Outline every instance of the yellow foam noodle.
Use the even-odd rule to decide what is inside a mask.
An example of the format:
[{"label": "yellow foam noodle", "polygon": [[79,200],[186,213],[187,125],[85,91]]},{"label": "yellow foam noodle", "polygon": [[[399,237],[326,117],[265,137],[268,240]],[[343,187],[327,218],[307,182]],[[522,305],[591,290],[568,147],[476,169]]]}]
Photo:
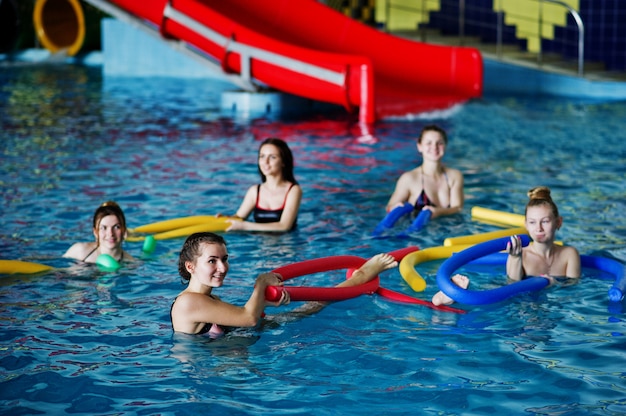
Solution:
[{"label": "yellow foam noodle", "polygon": [[502,237],[524,234],[528,234],[528,233],[525,227],[515,227],[517,228],[512,228],[487,232],[479,234],[445,238],[444,242],[444,246],[464,245],[471,244],[475,244],[483,242]]},{"label": "yellow foam noodle", "polygon": [[515,227],[525,227],[525,219],[524,215],[494,210],[482,207],[474,206],[471,210],[472,219],[483,221],[490,223],[497,223],[509,225]]},{"label": "yellow foam noodle", "polygon": [[37,263],[21,261],[17,260],[0,260],[0,274],[33,274],[48,271],[53,269],[53,267]]},{"label": "yellow foam noodle", "polygon": [[154,234],[153,237],[157,240],[161,240],[182,237],[186,237],[194,233],[201,232],[223,232],[230,226],[229,217],[220,217],[208,222],[184,227],[161,233]]},{"label": "yellow foam noodle", "polygon": [[129,233],[142,233],[149,234],[160,233],[194,225],[209,223],[216,221],[221,222],[223,218],[211,215],[201,215],[199,216],[194,216],[182,217],[148,224],[137,227],[133,229],[129,229]]},{"label": "yellow foam noodle", "polygon": [[415,270],[415,266],[418,264],[430,261],[442,259],[450,257],[453,253],[461,251],[473,244],[469,244],[467,245],[443,246],[428,248],[410,253],[401,260],[399,267],[400,274],[407,283],[414,291],[419,292],[424,291],[426,287],[426,283],[423,277]]}]

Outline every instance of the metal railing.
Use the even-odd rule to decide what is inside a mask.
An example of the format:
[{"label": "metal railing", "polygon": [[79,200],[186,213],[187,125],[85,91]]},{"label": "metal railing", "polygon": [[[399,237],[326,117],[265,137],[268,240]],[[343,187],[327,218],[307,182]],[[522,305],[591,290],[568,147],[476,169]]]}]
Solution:
[{"label": "metal railing", "polygon": [[[538,16],[539,39],[542,39],[542,17],[543,3],[549,3],[558,5],[566,8],[577,24],[578,32],[578,76],[584,76],[584,24],[580,15],[577,11],[564,2],[557,0],[539,0],[539,11]],[[540,46],[538,56],[539,62],[541,62],[542,56],[542,51]]]},{"label": "metal railing", "polygon": [[[393,0],[385,0],[385,27],[389,28],[390,15],[393,9],[402,13],[411,13],[421,18],[422,21],[429,21],[424,17],[428,12],[428,4],[440,4],[442,9],[445,4],[458,7],[458,15],[448,17],[455,20],[456,33],[459,38],[459,44],[464,45],[466,37],[472,36],[471,30],[467,30],[469,26],[495,32],[495,39],[496,55],[501,59],[503,55],[504,35],[504,12],[501,6],[501,0],[496,0],[495,9],[487,9],[474,6],[471,1],[463,0],[454,1],[448,0],[415,0],[414,5],[400,4],[393,4]],[[538,13],[531,23],[536,23],[538,28],[537,36],[539,40],[539,48],[537,54],[537,65],[543,65],[543,52],[542,47],[544,19],[544,3],[550,3],[565,8],[575,21],[577,28],[577,72],[580,77],[584,76],[584,41],[585,31],[584,24],[580,15],[577,11],[562,1],[556,0],[525,0],[529,2],[539,2]],[[495,25],[487,20],[481,21],[471,17],[468,14],[485,16],[489,13],[495,13],[497,17]],[[428,41],[426,31],[419,31],[422,41]],[[528,20],[529,16],[516,16],[521,20]]]}]

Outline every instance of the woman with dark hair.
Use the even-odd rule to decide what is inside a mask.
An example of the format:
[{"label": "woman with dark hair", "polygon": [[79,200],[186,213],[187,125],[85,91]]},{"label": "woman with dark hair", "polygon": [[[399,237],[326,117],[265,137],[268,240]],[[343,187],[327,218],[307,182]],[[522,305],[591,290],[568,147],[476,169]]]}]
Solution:
[{"label": "woman with dark hair", "polygon": [[[258,274],[251,295],[242,307],[224,301],[212,293],[213,289],[222,286],[229,270],[229,257],[225,240],[219,235],[207,232],[191,234],[184,243],[179,256],[178,268],[180,276],[187,287],[177,296],[172,305],[170,315],[174,332],[190,334],[202,334],[213,338],[221,336],[229,327],[252,327],[258,325],[266,305],[278,306],[287,304],[291,301],[286,290],[278,302],[268,302],[265,297],[265,289],[269,286],[279,286],[283,284],[281,275],[273,272]],[[354,272],[350,278],[341,282],[337,287],[349,287],[363,284],[378,276],[381,272],[397,266],[397,262],[390,254],[382,253],[373,257]],[[326,303],[314,302],[314,307],[303,310],[303,313],[315,313]]]},{"label": "woman with dark hair", "polygon": [[94,214],[93,221],[93,234],[95,238],[95,242],[79,242],[72,245],[62,257],[72,258],[88,263],[96,263],[96,259],[102,254],[107,254],[120,263],[124,260],[135,260],[132,256],[122,248],[123,242],[127,235],[127,230],[125,217],[123,211],[115,201],[107,201],[97,208]]},{"label": "woman with dark hair", "polygon": [[[261,143],[258,154],[258,170],[261,177],[262,183],[249,188],[227,231],[243,230],[248,231],[289,231],[295,228],[297,224],[297,218],[302,196],[302,190],[294,176],[294,165],[292,153],[288,146],[283,140],[276,138],[269,138]],[[245,221],[251,213],[255,222]]]}]

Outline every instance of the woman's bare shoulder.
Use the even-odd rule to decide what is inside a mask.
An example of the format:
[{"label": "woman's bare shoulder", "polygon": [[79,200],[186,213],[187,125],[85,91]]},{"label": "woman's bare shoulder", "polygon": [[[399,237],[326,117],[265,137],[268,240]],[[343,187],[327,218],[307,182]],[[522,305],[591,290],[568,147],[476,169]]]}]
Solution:
[{"label": "woman's bare shoulder", "polygon": [[446,166],[445,170],[448,177],[456,179],[457,178],[461,178],[463,177],[463,173],[458,169],[452,168]]},{"label": "woman's bare shoulder", "polygon": [[183,312],[185,311],[189,311],[195,308],[200,304],[213,300],[210,296],[204,295],[200,293],[182,291],[176,298],[173,305],[173,309]]},{"label": "woman's bare shoulder", "polygon": [[298,184],[293,184],[293,185],[290,191],[289,192],[291,195],[292,191],[294,195],[298,195],[301,196],[302,194],[302,189],[300,185]]},{"label": "woman's bare shoulder", "polygon": [[572,258],[579,258],[580,256],[578,251],[575,247],[571,246],[556,246],[559,247],[559,255],[569,259]]},{"label": "woman's bare shoulder", "polygon": [[84,258],[92,251],[96,248],[96,242],[77,242],[72,245],[66,252],[63,256],[64,257],[74,258],[82,260]]},{"label": "woman's bare shoulder", "polygon": [[421,173],[421,169],[418,167],[411,170],[403,172],[397,181],[405,181],[412,182],[420,179]]}]

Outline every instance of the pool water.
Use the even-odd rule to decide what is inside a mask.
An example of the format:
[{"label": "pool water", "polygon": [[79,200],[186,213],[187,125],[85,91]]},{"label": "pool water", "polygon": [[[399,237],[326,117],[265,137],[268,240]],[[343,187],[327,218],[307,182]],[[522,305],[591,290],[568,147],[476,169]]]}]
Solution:
[{"label": "pool water", "polygon": [[[127,243],[125,247],[142,261],[111,274],[60,257],[74,241],[91,241],[91,218],[97,205],[114,198],[123,207],[130,227],[181,216],[235,212],[248,186],[259,181],[255,158],[260,141],[272,135],[288,141],[296,160],[296,176],[305,190],[296,232],[286,234],[226,233],[232,265],[226,285],[217,292],[237,304],[245,303],[257,274],[289,263],[333,255],[367,256],[414,245],[424,248],[440,246],[445,238],[491,231],[499,227],[471,220],[472,205],[523,214],[528,188],[549,185],[565,221],[557,237],[582,253],[626,261],[626,103],[598,103],[528,97],[490,96],[444,112],[379,122],[368,138],[342,111],[281,119],[274,116],[247,117],[220,112],[220,94],[231,87],[212,81],[165,79],[103,79],[98,67],[27,65],[4,66],[0,72],[1,180],[2,192],[0,246],[3,259],[19,259],[52,265],[55,271],[37,275],[0,276],[0,406],[5,414],[258,414],[461,414],[616,415],[626,413],[626,319],[622,303],[609,303],[606,296],[613,276],[589,269],[578,284],[555,287],[485,306],[456,305],[466,314],[443,312],[370,295],[333,303],[310,317],[289,313],[297,304],[266,310],[268,317],[259,328],[237,330],[218,340],[172,334],[168,308],[182,286],[177,275],[177,258],[183,239],[159,241],[153,254],[142,253],[141,243]],[[399,174],[420,163],[413,140],[426,123],[439,123],[451,136],[445,163],[465,172],[466,206],[462,214],[434,221],[412,238],[371,238],[371,232],[384,215],[384,208]],[[394,269],[380,275],[383,287],[427,300],[436,292],[437,260],[417,266],[429,284],[423,293],[414,293]],[[505,284],[503,268],[467,268],[475,290]],[[342,271],[298,278],[299,285],[330,286],[346,277]]]}]

